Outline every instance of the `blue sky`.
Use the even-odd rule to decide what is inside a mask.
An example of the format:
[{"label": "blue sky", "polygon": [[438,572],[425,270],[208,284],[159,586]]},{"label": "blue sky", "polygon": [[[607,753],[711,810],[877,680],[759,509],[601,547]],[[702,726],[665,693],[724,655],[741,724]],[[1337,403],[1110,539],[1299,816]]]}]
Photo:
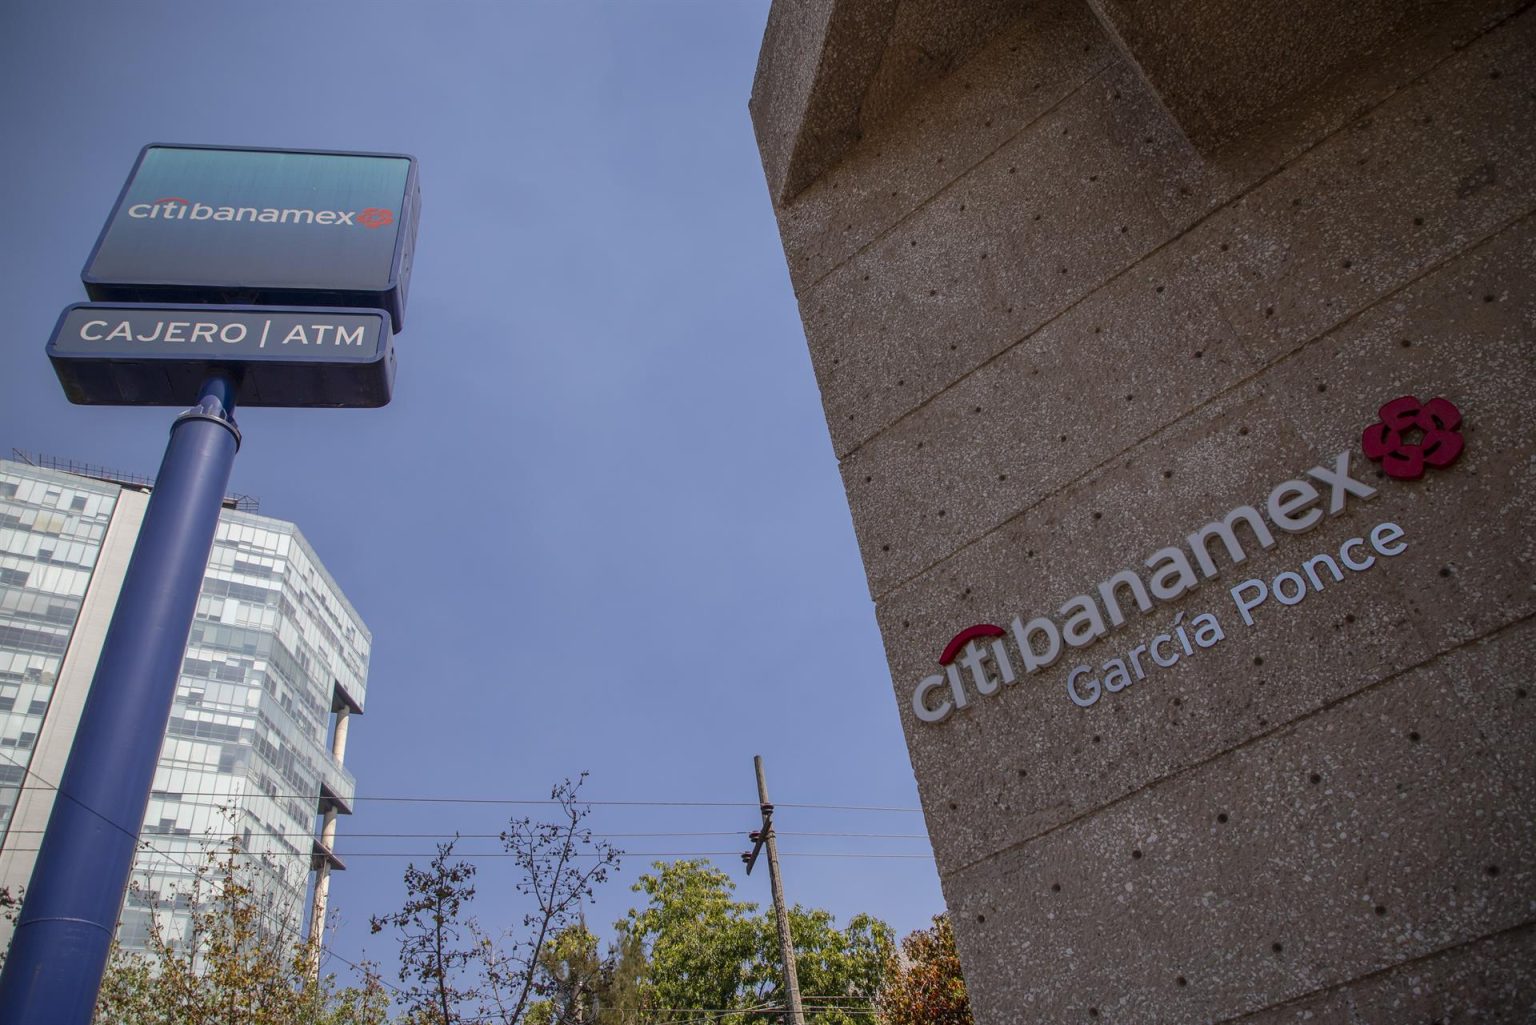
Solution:
[{"label": "blue sky", "polygon": [[[0,364],[0,456],[13,447],[149,474],[157,467],[172,410],[69,406],[42,351],[59,310],[84,297],[78,273],[140,146],[153,141],[408,152],[420,158],[424,207],[393,405],[379,411],[247,410],[231,489],[259,496],[263,513],[297,522],[376,635],[366,715],[355,724],[347,757],[364,799],[340,827],[349,869],[333,883],[340,955],[393,961],[393,946],[367,933],[367,917],[397,905],[405,859],[366,855],[430,852],[431,838],[357,836],[363,833],[495,833],[518,807],[367,801],[367,795],[538,799],[557,779],[589,770],[588,797],[606,801],[753,802],[752,754],[763,754],[776,802],[915,808],[918,803],[874,620],[746,109],[767,0],[580,3],[111,3],[103,0],[0,5],[0,124],[6,134],[0,288],[8,328]],[[905,933],[943,908],[929,859],[785,857],[789,899],[847,915],[868,910]],[[591,821],[600,833],[745,831],[753,808],[602,806]],[[780,831],[923,834],[920,814],[781,809]],[[785,852],[928,854],[927,839],[783,837]],[[479,915],[490,924],[519,918],[508,862],[481,861]],[[745,841],[727,836],[618,838],[629,851],[736,851]],[[632,904],[627,888],[650,859],[632,854],[589,918],[610,923]],[[740,896],[767,903],[767,879],[726,856],[713,859],[741,882]],[[462,841],[464,852],[495,850],[493,841]]]}]

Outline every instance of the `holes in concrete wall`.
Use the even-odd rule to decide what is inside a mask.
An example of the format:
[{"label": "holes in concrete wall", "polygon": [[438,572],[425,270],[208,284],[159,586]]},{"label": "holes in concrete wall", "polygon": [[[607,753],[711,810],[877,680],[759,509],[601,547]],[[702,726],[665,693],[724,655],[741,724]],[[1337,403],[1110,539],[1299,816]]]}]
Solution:
[{"label": "holes in concrete wall", "polygon": [[1216,817],[1217,822],[1221,824],[1226,824],[1229,820],[1229,815],[1225,812],[1220,812]]},{"label": "holes in concrete wall", "polygon": [[1264,664],[1264,660],[1262,656],[1255,656],[1252,663],[1256,666],[1260,666]]},{"label": "holes in concrete wall", "polygon": [[1271,318],[1274,314],[1274,306],[1267,306],[1265,310],[1265,314],[1266,318]]},{"label": "holes in concrete wall", "polygon": [[1378,917],[1386,915],[1388,909],[1383,905],[1378,904],[1374,908],[1374,914],[1378,916]]},{"label": "holes in concrete wall", "polygon": [[1417,743],[1422,739],[1421,734],[1415,730],[1408,733],[1408,739],[1413,743]]},{"label": "holes in concrete wall", "polygon": [[1142,857],[1142,851],[1138,849],[1133,849],[1131,852],[1131,856],[1133,860],[1140,860]]},{"label": "holes in concrete wall", "polygon": [[1237,433],[1241,436],[1245,436],[1249,433],[1249,429],[1245,426],[1240,426]]},{"label": "holes in concrete wall", "polygon": [[1282,943],[1278,941],[1272,943],[1271,950],[1276,954],[1283,953],[1284,947]]},{"label": "holes in concrete wall", "polygon": [[1327,390],[1327,385],[1324,383],[1320,383],[1316,386],[1319,393],[1325,393]]},{"label": "holes in concrete wall", "polygon": [[1495,864],[1491,864],[1485,867],[1486,874],[1490,877],[1495,877],[1499,875],[1500,871],[1499,866]]},{"label": "holes in concrete wall", "polygon": [[1164,480],[1171,479],[1173,475],[1173,471],[1164,469],[1162,476]]},{"label": "holes in concrete wall", "polygon": [[1001,482],[1008,480],[1008,475],[1005,473],[999,474],[997,479]]},{"label": "holes in concrete wall", "polygon": [[1175,982],[1178,987],[1185,987],[1188,985],[1187,980],[1184,976],[1180,975],[1176,977]]},{"label": "holes in concrete wall", "polygon": [[1415,226],[1423,226],[1424,222],[1424,218],[1420,216],[1413,217],[1413,222]]},{"label": "holes in concrete wall", "polygon": [[1400,339],[1400,346],[1405,349],[1412,347],[1412,343],[1410,339],[1406,338]]},{"label": "holes in concrete wall", "polygon": [[1060,893],[1062,888],[1061,884],[1058,882],[1052,884],[1051,888],[1052,892]]},{"label": "holes in concrete wall", "polygon": [[1313,785],[1317,785],[1321,783],[1322,778],[1320,774],[1316,773],[1312,773],[1309,777],[1309,782]]}]

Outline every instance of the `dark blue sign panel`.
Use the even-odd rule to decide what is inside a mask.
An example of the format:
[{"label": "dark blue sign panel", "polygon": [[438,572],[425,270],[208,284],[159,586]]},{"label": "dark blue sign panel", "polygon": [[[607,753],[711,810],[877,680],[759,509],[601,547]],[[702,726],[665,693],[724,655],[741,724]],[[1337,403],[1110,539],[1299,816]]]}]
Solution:
[{"label": "dark blue sign panel", "polygon": [[215,374],[226,374],[235,379],[240,406],[375,407],[389,403],[396,364],[388,313],[377,309],[302,308],[84,303],[66,308],[46,349],[69,400],[78,404],[192,405],[203,382]]},{"label": "dark blue sign panel", "polygon": [[81,276],[92,300],[373,307],[389,310],[395,331],[400,331],[419,211],[419,192],[414,158],[402,155],[229,148],[152,144],[143,149]]}]

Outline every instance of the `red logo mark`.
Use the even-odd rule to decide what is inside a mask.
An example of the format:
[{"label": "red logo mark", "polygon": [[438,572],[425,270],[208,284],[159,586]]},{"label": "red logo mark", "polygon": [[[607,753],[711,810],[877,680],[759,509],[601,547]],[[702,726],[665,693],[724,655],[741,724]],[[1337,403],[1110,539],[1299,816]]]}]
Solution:
[{"label": "red logo mark", "polygon": [[368,208],[358,213],[357,222],[369,228],[376,228],[392,224],[394,219],[392,211],[385,208]]},{"label": "red logo mark", "polygon": [[984,637],[999,637],[1005,635],[1005,631],[996,625],[988,624],[977,624],[960,631],[948,644],[941,655],[939,661],[941,665],[947,665],[952,662],[964,647],[972,640]]},{"label": "red logo mark", "polygon": [[177,197],[165,197],[153,201],[152,205],[157,205],[173,203],[188,205],[189,201],[183,198]]},{"label": "red logo mark", "polygon": [[[1414,396],[1402,396],[1383,405],[1379,411],[1380,420],[1365,430],[1362,437],[1362,450],[1372,461],[1380,461],[1387,475],[1396,479],[1413,480],[1421,477],[1426,466],[1445,467],[1454,462],[1464,449],[1464,438],[1459,432],[1461,413],[1455,405],[1440,396],[1421,404]],[[1415,432],[1419,432],[1418,441],[1409,440]]]}]

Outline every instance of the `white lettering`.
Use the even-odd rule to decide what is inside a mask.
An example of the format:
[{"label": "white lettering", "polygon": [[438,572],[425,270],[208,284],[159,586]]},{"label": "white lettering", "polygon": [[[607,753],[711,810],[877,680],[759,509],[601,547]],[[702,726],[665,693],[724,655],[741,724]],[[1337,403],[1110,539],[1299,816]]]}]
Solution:
[{"label": "white lettering", "polygon": [[1079,665],[1072,670],[1067,679],[1067,689],[1070,699],[1079,707],[1087,708],[1094,704],[1100,698],[1100,681],[1093,677],[1088,680],[1088,685],[1091,689],[1087,697],[1080,695],[1077,689],[1077,680],[1091,672],[1090,667],[1086,665]]},{"label": "white lettering", "polygon": [[944,676],[935,674],[924,678],[918,685],[913,694],[911,703],[913,712],[920,720],[931,723],[943,721],[954,711],[954,705],[947,699],[942,700],[937,708],[930,707],[927,702],[928,694],[943,687],[946,681]]},{"label": "white lettering", "polygon": [[1247,505],[1234,508],[1224,519],[1207,524],[1187,537],[1188,544],[1206,577],[1216,576],[1217,569],[1207,547],[1210,537],[1214,536],[1222,541],[1234,565],[1241,564],[1248,556],[1236,537],[1235,526],[1237,522],[1246,523],[1261,547],[1266,549],[1274,545],[1274,538],[1255,509]]},{"label": "white lettering", "polygon": [[1279,528],[1291,533],[1302,533],[1314,527],[1322,518],[1322,509],[1307,508],[1319,499],[1319,494],[1315,488],[1301,480],[1290,480],[1279,485],[1270,493],[1266,505],[1266,511],[1271,521]]},{"label": "white lettering", "polygon": [[[1268,596],[1268,591],[1265,585],[1261,580],[1254,578],[1242,582],[1233,588],[1229,592],[1246,625],[1252,626],[1254,622],[1250,611],[1264,602]],[[1244,590],[1251,588],[1255,590],[1255,596],[1250,600],[1245,600],[1240,593]]]},{"label": "white lettering", "polygon": [[1376,526],[1371,532],[1371,543],[1373,548],[1382,555],[1390,557],[1398,555],[1405,551],[1407,547],[1406,541],[1393,547],[1393,543],[1404,536],[1403,528],[1392,522],[1384,522]]},{"label": "white lettering", "polygon": [[1343,511],[1346,493],[1355,495],[1363,499],[1370,499],[1377,494],[1377,490],[1349,476],[1349,451],[1347,450],[1336,455],[1334,468],[1330,470],[1322,466],[1316,466],[1306,471],[1307,475],[1331,486],[1329,515],[1337,515]]},{"label": "white lettering", "polygon": [[[1013,636],[1023,658],[1026,674],[1032,673],[1049,666],[1055,662],[1061,651],[1061,639],[1054,622],[1044,617],[1034,618],[1026,624],[1017,616],[1011,625]],[[1031,639],[1036,635],[1045,637],[1045,651],[1036,651]]]}]

